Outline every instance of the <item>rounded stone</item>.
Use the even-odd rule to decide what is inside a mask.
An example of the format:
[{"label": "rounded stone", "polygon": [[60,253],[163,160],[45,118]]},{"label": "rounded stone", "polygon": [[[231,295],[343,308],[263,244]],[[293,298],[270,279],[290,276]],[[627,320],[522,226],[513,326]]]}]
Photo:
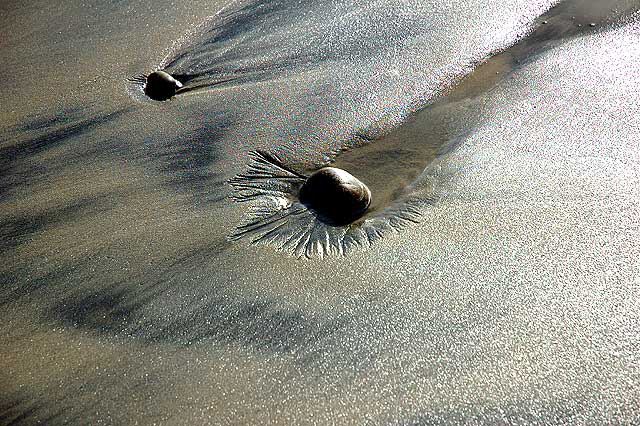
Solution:
[{"label": "rounded stone", "polygon": [[371,192],[365,184],[349,173],[341,169],[333,167],[325,167],[315,172],[305,181],[300,190],[300,201],[319,215],[322,220],[335,225],[344,225],[350,223],[359,218],[365,213],[371,202]]},{"label": "rounded stone", "polygon": [[146,95],[153,100],[162,101],[168,100],[174,96],[178,89],[182,87],[182,84],[171,75],[163,71],[154,71],[147,77],[144,89]]}]

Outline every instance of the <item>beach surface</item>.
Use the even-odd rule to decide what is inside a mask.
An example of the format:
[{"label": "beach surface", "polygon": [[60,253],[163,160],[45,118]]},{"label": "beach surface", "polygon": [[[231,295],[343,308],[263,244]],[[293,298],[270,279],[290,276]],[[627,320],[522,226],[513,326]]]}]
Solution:
[{"label": "beach surface", "polygon": [[[0,5],[3,62],[0,132],[0,424],[416,424],[636,424],[640,422],[640,144],[640,1],[456,0],[350,2],[284,1],[68,1],[10,0]],[[337,227],[324,223],[297,201],[287,173],[263,176],[252,171],[256,158],[272,158],[302,177],[328,164],[347,170],[372,189],[372,207],[354,225]],[[185,88],[165,103],[146,98],[141,80],[162,68],[183,82]]]}]

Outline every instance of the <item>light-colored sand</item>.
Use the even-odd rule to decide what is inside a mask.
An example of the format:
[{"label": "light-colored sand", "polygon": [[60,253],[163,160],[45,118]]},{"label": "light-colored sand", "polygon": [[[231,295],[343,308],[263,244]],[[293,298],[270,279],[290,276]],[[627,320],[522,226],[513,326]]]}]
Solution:
[{"label": "light-colored sand", "polygon": [[[638,340],[640,297],[638,104],[639,23],[634,22],[549,46],[518,66],[505,58],[484,67],[499,77],[468,85],[430,115],[419,115],[386,139],[385,146],[402,148],[402,133],[418,157],[407,176],[397,173],[418,196],[425,187],[424,175],[414,172],[440,145],[420,151],[419,137],[436,125],[440,140],[456,139],[456,149],[427,173],[440,175],[439,201],[424,212],[422,221],[345,257],[298,259],[265,246],[226,240],[247,209],[231,201],[225,181],[244,169],[251,148],[279,149],[294,166],[310,167],[363,131],[394,129],[411,110],[423,105],[495,49],[504,47],[550,6],[549,1],[469,2],[373,2],[345,7],[351,14],[324,11],[313,1],[266,15],[227,46],[232,59],[263,57],[241,46],[283,46],[282,61],[297,57],[295,48],[354,28],[338,56],[251,83],[192,93],[163,104],[140,101],[128,93],[125,78],[148,71],[173,54],[172,43],[222,7],[202,2],[187,5],[78,3],[63,9],[43,2],[3,3],[2,53],[6,60],[0,140],[1,309],[0,318],[0,424],[25,414],[24,421],[51,424],[239,424],[584,423],[635,423],[640,410]],[[371,175],[379,185],[389,169],[375,143],[347,152],[338,162],[365,170],[378,162],[386,167]],[[390,38],[384,49],[363,38],[376,24]],[[297,30],[282,33],[268,27],[279,15],[285,22],[274,27]],[[339,56],[362,48],[368,56]],[[186,40],[202,48],[201,35]]]}]

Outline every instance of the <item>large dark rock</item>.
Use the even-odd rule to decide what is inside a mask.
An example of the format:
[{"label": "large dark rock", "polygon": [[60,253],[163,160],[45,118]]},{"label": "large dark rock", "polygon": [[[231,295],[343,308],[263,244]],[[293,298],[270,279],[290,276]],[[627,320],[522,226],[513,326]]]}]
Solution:
[{"label": "large dark rock", "polygon": [[151,99],[159,101],[164,101],[174,97],[178,89],[182,87],[181,83],[169,74],[163,71],[155,71],[148,76],[144,87],[145,94]]},{"label": "large dark rock", "polygon": [[317,171],[310,176],[302,186],[300,190],[300,201],[318,214],[321,220],[334,225],[346,225],[361,217],[368,208],[371,201],[371,192],[365,184],[346,171],[332,167],[326,167]]}]

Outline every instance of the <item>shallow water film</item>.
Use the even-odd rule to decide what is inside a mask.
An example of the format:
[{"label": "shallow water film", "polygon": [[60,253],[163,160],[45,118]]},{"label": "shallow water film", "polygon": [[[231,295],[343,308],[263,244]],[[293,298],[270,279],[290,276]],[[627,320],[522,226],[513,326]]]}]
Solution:
[{"label": "shallow water film", "polygon": [[[0,424],[370,424],[374,425],[523,424],[640,424],[640,122],[640,2],[629,0],[587,1],[518,0],[242,1],[8,1],[1,3],[3,68],[0,138]],[[345,225],[324,220],[299,194],[309,177],[327,165],[347,171],[372,192],[369,207]],[[150,79],[159,70],[172,78]]]}]

